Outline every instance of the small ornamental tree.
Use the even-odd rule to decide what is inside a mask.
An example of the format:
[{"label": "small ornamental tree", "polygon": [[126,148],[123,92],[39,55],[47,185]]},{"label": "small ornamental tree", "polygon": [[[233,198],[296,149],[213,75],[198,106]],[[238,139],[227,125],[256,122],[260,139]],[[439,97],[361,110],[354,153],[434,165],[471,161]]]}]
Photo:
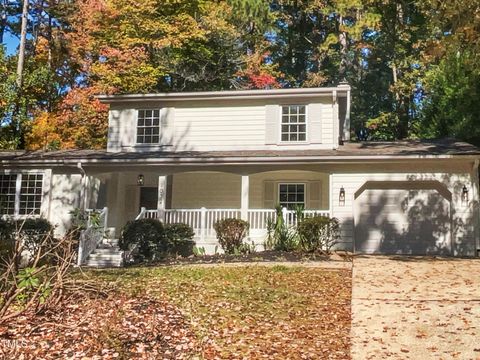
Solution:
[{"label": "small ornamental tree", "polygon": [[216,232],[216,235],[220,245],[226,254],[234,254],[239,251],[243,248],[243,241],[247,234],[248,234],[249,226],[248,222],[238,219],[232,218],[228,218],[215,222],[213,226]]}]

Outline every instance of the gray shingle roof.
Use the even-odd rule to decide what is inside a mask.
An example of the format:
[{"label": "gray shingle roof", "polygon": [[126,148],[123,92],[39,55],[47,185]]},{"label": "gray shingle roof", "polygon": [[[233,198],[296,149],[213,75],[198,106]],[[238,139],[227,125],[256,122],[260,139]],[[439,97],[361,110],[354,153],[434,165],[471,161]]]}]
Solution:
[{"label": "gray shingle roof", "polygon": [[475,155],[480,156],[480,148],[464,142],[456,141],[451,139],[424,141],[419,140],[388,142],[369,142],[347,143],[336,150],[331,149],[323,150],[270,150],[228,151],[185,151],[173,152],[169,151],[135,152],[108,152],[104,150],[69,150],[47,151],[0,151],[0,161],[5,164],[10,163],[46,162],[72,161],[79,160],[87,162],[107,162],[111,161],[120,162],[162,160],[195,159],[199,160],[206,159],[221,161],[222,159],[245,158],[298,158],[339,158],[337,159],[356,157],[401,157],[448,156]]}]

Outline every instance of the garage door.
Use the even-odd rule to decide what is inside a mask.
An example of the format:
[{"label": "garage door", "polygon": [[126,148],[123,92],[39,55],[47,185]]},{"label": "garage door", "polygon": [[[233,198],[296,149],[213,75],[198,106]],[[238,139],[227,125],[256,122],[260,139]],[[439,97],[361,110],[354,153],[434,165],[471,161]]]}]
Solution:
[{"label": "garage door", "polygon": [[374,184],[364,189],[357,197],[355,201],[355,251],[370,254],[446,255],[451,253],[451,238],[450,234],[451,228],[450,205],[451,199],[448,199],[448,194],[437,189],[427,189],[431,184],[421,184],[413,187],[404,185],[400,186],[393,183],[386,183],[382,184]]}]

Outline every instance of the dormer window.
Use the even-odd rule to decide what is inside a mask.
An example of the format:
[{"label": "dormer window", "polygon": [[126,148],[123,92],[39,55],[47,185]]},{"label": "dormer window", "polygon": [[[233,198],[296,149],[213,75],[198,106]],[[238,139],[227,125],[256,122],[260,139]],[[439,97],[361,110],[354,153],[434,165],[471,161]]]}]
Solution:
[{"label": "dormer window", "polygon": [[306,105],[287,105],[282,107],[281,130],[281,142],[306,142]]},{"label": "dormer window", "polygon": [[160,109],[154,109],[148,110],[138,110],[137,125],[137,144],[158,144],[160,140]]}]

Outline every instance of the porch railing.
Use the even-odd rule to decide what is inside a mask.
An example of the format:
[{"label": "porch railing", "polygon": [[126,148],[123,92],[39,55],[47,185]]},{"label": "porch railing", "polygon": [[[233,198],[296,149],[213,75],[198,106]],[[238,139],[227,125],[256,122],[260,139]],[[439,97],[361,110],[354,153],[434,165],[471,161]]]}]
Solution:
[{"label": "porch railing", "polygon": [[[88,218],[86,226],[86,229],[82,231],[80,236],[78,256],[77,263],[78,266],[81,266],[92,252],[96,249],[101,242],[107,230],[108,209],[106,206],[104,209],[98,210],[87,209]],[[92,215],[98,212],[98,218]]]},{"label": "porch railing", "polygon": [[[192,227],[198,237],[203,240],[207,237],[215,237],[215,231],[213,227],[214,223],[220,220],[228,218],[241,218],[241,209],[211,209],[202,208],[198,209],[167,209],[162,212],[164,219],[161,219],[166,223],[185,223]],[[251,230],[266,230],[269,221],[276,221],[277,214],[275,210],[271,209],[249,209],[247,213],[247,221],[249,222]],[[289,226],[296,226],[298,222],[297,216],[295,211],[284,208],[282,211],[282,216],[285,222]],[[159,215],[159,210],[149,210],[145,208],[141,208],[141,212],[137,215],[136,220],[147,218],[158,219]],[[304,217],[310,217],[318,215],[330,217],[330,212],[327,210],[305,210],[303,213]]]}]

